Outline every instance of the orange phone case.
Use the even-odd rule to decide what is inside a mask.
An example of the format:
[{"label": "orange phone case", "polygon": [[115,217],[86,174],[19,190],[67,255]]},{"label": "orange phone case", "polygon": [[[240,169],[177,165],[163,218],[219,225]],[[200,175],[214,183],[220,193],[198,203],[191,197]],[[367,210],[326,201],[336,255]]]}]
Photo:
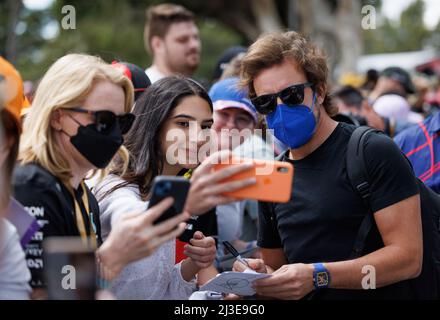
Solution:
[{"label": "orange phone case", "polygon": [[294,169],[292,164],[285,162],[264,160],[248,159],[240,159],[236,158],[227,164],[217,164],[214,166],[214,170],[218,170],[232,165],[236,165],[242,162],[254,162],[254,167],[253,168],[232,176],[222,181],[225,182],[240,180],[255,177],[257,181],[254,185],[231,192],[224,193],[224,195],[233,197],[239,199],[251,199],[270,202],[287,202],[291,199],[292,182]]}]

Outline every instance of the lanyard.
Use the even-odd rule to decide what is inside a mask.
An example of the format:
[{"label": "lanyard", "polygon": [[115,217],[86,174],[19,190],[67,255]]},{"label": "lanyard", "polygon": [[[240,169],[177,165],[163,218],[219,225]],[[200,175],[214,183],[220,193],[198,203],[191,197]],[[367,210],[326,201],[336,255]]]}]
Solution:
[{"label": "lanyard", "polygon": [[184,173],[183,176],[184,178],[189,179],[191,178],[193,171],[194,170],[190,169]]},{"label": "lanyard", "polygon": [[82,239],[85,244],[90,245],[94,248],[97,248],[96,237],[96,231],[93,223],[93,219],[92,214],[89,209],[89,201],[87,191],[83,181],[81,183],[81,187],[83,192],[82,197],[82,202],[86,211],[88,217],[90,229],[90,236],[87,235],[86,228],[86,222],[83,215],[79,204],[76,198],[72,187],[70,186],[67,187],[73,198],[75,209],[75,214],[76,222],[80,235]]}]

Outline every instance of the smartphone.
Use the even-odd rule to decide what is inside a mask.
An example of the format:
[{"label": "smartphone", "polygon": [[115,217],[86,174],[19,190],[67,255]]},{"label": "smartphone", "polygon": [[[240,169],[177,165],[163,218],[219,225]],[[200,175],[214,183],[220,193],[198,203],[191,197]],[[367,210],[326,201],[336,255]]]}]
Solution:
[{"label": "smartphone", "polygon": [[97,287],[97,277],[95,257],[95,250],[89,245],[85,244],[80,237],[50,237],[44,240],[43,245],[44,276],[47,286],[48,294],[48,298],[52,300],[94,300],[96,295]]},{"label": "smartphone", "polygon": [[162,214],[153,224],[157,224],[175,216],[183,212],[185,205],[190,186],[190,180],[183,177],[163,176],[158,176],[153,180],[152,195],[148,207],[149,208],[157,204],[167,197],[172,197],[174,201],[173,205]]},{"label": "smartphone", "polygon": [[289,201],[291,197],[294,169],[292,164],[285,162],[270,160],[262,160],[242,158],[233,157],[226,163],[221,163],[214,166],[214,170],[219,170],[227,167],[251,162],[254,166],[250,169],[239,173],[224,180],[221,182],[228,182],[246,179],[252,177],[256,178],[256,184],[231,192],[224,193],[224,195],[233,197],[239,199],[252,199],[260,201],[284,203]]}]

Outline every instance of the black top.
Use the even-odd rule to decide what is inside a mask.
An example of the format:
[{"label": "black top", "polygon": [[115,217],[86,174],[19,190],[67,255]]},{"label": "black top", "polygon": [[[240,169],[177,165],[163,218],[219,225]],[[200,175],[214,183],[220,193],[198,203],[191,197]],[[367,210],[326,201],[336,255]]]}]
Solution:
[{"label": "black top", "polygon": [[[203,214],[198,216],[191,216],[189,220],[185,222],[188,224],[184,231],[178,238],[180,241],[189,243],[190,239],[192,239],[195,232],[200,231],[206,236],[210,236],[214,238],[217,244],[218,228],[217,222],[216,207]],[[190,179],[192,172],[192,170],[182,169],[176,176],[184,176]]]},{"label": "black top", "polygon": [[214,238],[217,242],[218,231],[216,211],[215,208],[202,215],[198,216],[193,216],[186,222],[187,226],[183,233],[177,238],[181,241],[189,243],[190,239],[192,239],[195,232],[200,231],[206,236],[210,236]]},{"label": "black top", "polygon": [[[303,159],[294,161],[285,157],[284,161],[291,162],[294,166],[293,190],[290,202],[280,204],[260,203],[258,245],[264,248],[283,248],[288,263],[310,263],[343,261],[349,259],[361,222],[368,211],[357,192],[352,188],[346,172],[346,153],[349,139],[356,126],[340,123],[326,141],[310,155]],[[411,168],[399,149],[392,140],[384,135],[372,134],[367,139],[365,145],[366,166],[371,179],[371,206],[374,212],[390,206],[418,193],[418,188]],[[329,289],[322,292],[315,297],[338,299],[336,298],[368,298],[389,297],[390,289],[395,299],[395,291],[404,295],[407,286],[402,283],[375,290],[341,290]],[[366,244],[364,254],[372,252],[384,246],[376,226],[373,227]],[[404,211],[401,216],[405,217]]]},{"label": "black top", "polygon": [[[32,287],[45,287],[44,275],[43,252],[42,242],[47,237],[58,236],[80,236],[75,217],[75,209],[73,197],[69,191],[60,180],[45,169],[36,164],[29,164],[22,166],[18,166],[15,170],[13,178],[13,188],[14,196],[26,209],[29,213],[35,217],[42,228],[34,236],[25,249],[27,263],[32,275],[31,284]],[[99,246],[102,242],[100,234],[99,207],[95,198],[86,186],[89,202],[89,207],[94,224],[96,228],[97,242]],[[86,227],[86,233],[90,236],[90,221],[82,200],[83,191],[80,186],[74,193],[82,212]]]}]

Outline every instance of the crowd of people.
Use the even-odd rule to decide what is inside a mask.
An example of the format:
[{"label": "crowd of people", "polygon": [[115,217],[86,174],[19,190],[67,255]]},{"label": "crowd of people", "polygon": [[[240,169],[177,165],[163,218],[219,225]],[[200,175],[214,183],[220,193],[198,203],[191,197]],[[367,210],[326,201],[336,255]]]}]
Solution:
[{"label": "crowd of people", "polygon": [[[68,54],[56,60],[40,80],[32,96],[25,96],[21,77],[13,66],[0,57],[0,185],[0,299],[48,299],[47,270],[44,241],[54,237],[79,237],[94,252],[99,290],[108,292],[111,298],[153,300],[188,299],[204,284],[225,270],[244,271],[249,268],[272,276],[254,283],[256,295],[269,299],[438,299],[440,295],[440,201],[433,195],[427,200],[424,187],[440,193],[439,157],[440,91],[434,87],[421,91],[406,70],[392,66],[379,72],[370,70],[362,87],[330,84],[330,73],[324,52],[299,33],[292,31],[264,34],[248,48],[237,46],[226,50],[215,67],[210,89],[192,78],[200,62],[201,44],[194,14],[180,5],[162,4],[151,7],[148,11],[144,37],[147,50],[152,55],[152,65],[145,69],[124,61],[105,62],[101,58],[85,54]],[[250,161],[213,171],[215,163],[233,157],[289,162],[295,168],[291,196],[287,203],[258,202],[251,199],[237,199],[226,194],[256,184],[256,178],[227,179],[252,168]],[[163,222],[154,222],[173,205],[172,197],[150,207],[154,180],[159,176],[183,177],[191,182],[183,212]],[[348,143],[360,125],[377,129],[363,139],[364,171],[369,180],[363,190],[353,189],[347,166]],[[38,224],[28,239],[23,239],[11,202],[17,201]],[[226,240],[247,257],[248,268],[238,261],[229,265],[223,263],[230,255],[223,244]],[[361,248],[355,256],[352,252],[367,216],[372,226]],[[375,268],[374,288],[364,286],[365,265]],[[427,208],[437,208],[436,215],[425,218]],[[229,295],[224,299],[236,299],[241,297]],[[208,152],[199,152],[208,144]]]}]

